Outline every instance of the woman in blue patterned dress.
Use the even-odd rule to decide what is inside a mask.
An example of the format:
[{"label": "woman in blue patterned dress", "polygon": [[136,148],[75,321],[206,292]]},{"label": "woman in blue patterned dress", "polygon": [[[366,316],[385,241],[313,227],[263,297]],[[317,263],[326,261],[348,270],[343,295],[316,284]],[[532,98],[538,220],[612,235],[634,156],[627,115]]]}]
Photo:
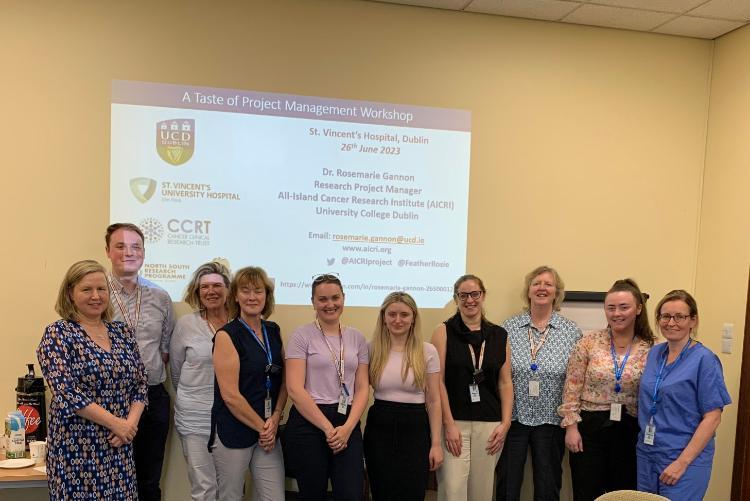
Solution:
[{"label": "woman in blue patterned dress", "polygon": [[47,462],[48,483],[51,500],[86,499],[137,500],[137,488],[131,443],[137,431],[137,425],[146,402],[147,388],[146,373],[133,335],[124,323],[111,320],[111,311],[105,270],[97,261],[85,260],[71,265],[61,284],[55,308],[62,318],[47,327],[37,350],[37,354],[43,374],[53,393],[50,410]]}]

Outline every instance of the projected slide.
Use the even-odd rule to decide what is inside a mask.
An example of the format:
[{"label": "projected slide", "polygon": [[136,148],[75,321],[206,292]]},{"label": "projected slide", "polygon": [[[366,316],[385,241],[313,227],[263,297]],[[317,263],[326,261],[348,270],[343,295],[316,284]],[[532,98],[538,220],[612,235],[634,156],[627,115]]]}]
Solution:
[{"label": "projected slide", "polygon": [[191,274],[199,264],[218,257],[226,260],[233,271],[247,265],[263,266],[275,282],[277,304],[309,304],[312,276],[323,273],[337,273],[344,284],[349,306],[379,306],[386,293],[400,289],[412,293],[421,307],[442,307],[451,297],[453,280],[465,272],[471,115],[469,111],[249,91],[114,80],[112,91],[111,128],[111,221],[138,223],[146,235],[146,257],[142,275],[164,287],[177,302],[181,299]]}]

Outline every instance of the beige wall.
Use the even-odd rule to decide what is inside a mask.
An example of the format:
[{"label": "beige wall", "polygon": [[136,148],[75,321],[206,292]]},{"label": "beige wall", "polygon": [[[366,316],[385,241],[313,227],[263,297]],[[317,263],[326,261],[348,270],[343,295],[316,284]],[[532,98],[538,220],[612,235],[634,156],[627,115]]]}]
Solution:
[{"label": "beige wall", "polygon": [[[44,325],[55,319],[52,306],[59,281],[70,262],[89,257],[104,260],[102,232],[108,222],[109,98],[111,79],[143,80],[470,109],[473,114],[468,269],[484,277],[490,291],[487,301],[489,318],[499,321],[520,308],[520,282],[525,271],[544,262],[558,267],[570,290],[605,290],[617,277],[634,276],[653,297],[676,287],[695,289],[696,277],[703,310],[703,339],[715,349],[719,323],[732,318],[739,330],[743,300],[739,295],[747,273],[747,231],[739,255],[726,256],[725,244],[736,240],[726,214],[748,213],[733,174],[747,187],[748,175],[739,168],[742,151],[734,139],[732,98],[711,107],[712,133],[704,181],[704,164],[713,43],[699,40],[354,1],[281,0],[257,2],[48,2],[5,2],[0,20],[2,174],[5,187],[2,200],[6,221],[2,250],[6,263],[6,286],[0,289],[0,312],[5,321],[0,338],[0,412],[13,407],[13,383],[33,354]],[[713,93],[743,93],[747,85],[734,87],[750,44],[738,36],[718,44],[716,68],[724,83],[714,82]],[[176,441],[172,439],[166,471],[166,500],[184,499],[187,492],[184,463]],[[729,415],[721,429],[717,478],[727,479],[733,427]],[[310,317],[308,307],[281,307],[275,317],[286,333]],[[376,314],[373,309],[349,308],[346,320],[369,334]],[[738,378],[739,345],[734,355],[722,358],[730,380]],[[427,328],[446,316],[447,309],[423,311]],[[731,283],[732,307],[717,298]],[[715,261],[730,279],[707,273]],[[729,488],[712,482],[712,493]],[[701,192],[707,186],[702,215]],[[724,200],[725,189],[737,195]]]},{"label": "beige wall", "polygon": [[701,337],[704,343],[717,353],[720,349],[721,330],[724,323],[733,323],[735,340],[732,355],[720,355],[733,404],[726,409],[717,439],[717,452],[709,499],[729,499],[732,475],[735,430],[737,425],[737,410],[748,286],[748,269],[750,265],[750,226],[747,221],[750,210],[750,198],[747,193],[750,186],[750,153],[748,115],[750,111],[750,71],[746,63],[750,55],[750,31],[747,27],[720,38],[716,43],[713,64],[707,147],[697,270],[696,293],[701,309]]}]

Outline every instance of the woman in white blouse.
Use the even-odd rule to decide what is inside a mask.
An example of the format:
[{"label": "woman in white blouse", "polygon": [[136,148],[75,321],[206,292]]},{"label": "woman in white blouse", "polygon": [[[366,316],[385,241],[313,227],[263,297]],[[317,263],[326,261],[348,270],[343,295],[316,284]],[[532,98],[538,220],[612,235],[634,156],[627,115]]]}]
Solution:
[{"label": "woman in white blouse", "polygon": [[210,432],[211,410],[214,398],[214,369],[212,359],[213,338],[216,332],[228,322],[227,302],[230,273],[222,263],[210,262],[202,265],[196,270],[187,288],[184,301],[197,310],[178,319],[171,339],[170,350],[170,361],[172,382],[176,392],[174,415],[175,426],[180,438],[190,480],[192,500],[217,500],[217,478],[213,458],[207,447]]}]

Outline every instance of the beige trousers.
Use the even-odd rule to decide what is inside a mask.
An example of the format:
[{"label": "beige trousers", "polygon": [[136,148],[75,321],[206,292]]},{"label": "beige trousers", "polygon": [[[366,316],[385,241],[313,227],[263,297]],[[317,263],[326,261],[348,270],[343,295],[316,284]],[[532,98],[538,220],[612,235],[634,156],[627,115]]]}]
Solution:
[{"label": "beige trousers", "polygon": [[284,487],[285,475],[281,445],[278,439],[274,448],[271,452],[265,452],[258,443],[248,448],[240,449],[231,449],[224,446],[220,440],[217,433],[212,451],[216,468],[218,487],[218,501],[240,501],[245,498],[243,492],[245,474],[249,465],[255,490],[253,498],[262,501],[285,501]]},{"label": "beige trousers", "polygon": [[501,422],[456,421],[462,437],[462,449],[459,457],[453,456],[446,448],[443,440],[444,463],[437,472],[438,484],[438,501],[491,501],[493,497],[495,470],[500,454],[488,455],[485,449],[490,434]]}]

